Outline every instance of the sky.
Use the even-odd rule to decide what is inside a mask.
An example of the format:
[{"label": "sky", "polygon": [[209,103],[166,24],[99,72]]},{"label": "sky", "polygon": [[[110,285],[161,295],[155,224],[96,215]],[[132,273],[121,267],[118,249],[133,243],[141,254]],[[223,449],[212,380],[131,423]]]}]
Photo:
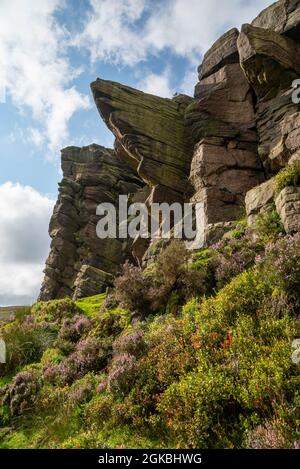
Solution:
[{"label": "sky", "polygon": [[176,0],[0,0],[0,305],[30,304],[35,301],[41,284],[44,265],[49,249],[48,225],[57,193],[57,184],[61,178],[60,161],[60,149],[70,145],[83,146],[94,142],[110,148],[113,144],[113,137],[99,117],[91,96],[89,84],[98,77],[120,82],[159,96],[168,97],[180,92],[192,95],[197,79],[197,68],[204,54],[217,38],[227,30],[252,20],[262,9],[271,4],[270,0]]}]

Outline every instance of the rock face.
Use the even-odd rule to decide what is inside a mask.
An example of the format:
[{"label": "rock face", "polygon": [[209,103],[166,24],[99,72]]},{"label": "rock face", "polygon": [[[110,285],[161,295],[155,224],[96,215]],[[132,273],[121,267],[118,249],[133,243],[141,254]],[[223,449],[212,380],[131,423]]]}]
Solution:
[{"label": "rock face", "polygon": [[291,234],[300,231],[300,187],[285,187],[276,199],[276,207],[279,214],[282,222],[284,226],[286,233]]},{"label": "rock face", "polygon": [[263,176],[261,170],[261,165],[256,153],[226,144],[221,145],[208,141],[201,141],[195,149],[194,155],[191,167],[191,179],[196,190],[193,200],[199,202],[204,202],[205,206],[205,224],[212,224],[223,222],[231,221],[241,216],[241,208],[243,205],[246,192],[262,180]]},{"label": "rock face", "polygon": [[46,262],[45,276],[40,295],[40,300],[45,300],[67,296],[76,297],[91,295],[105,291],[106,287],[112,283],[113,276],[119,269],[125,258],[130,256],[129,247],[122,239],[98,239],[96,232],[96,224],[99,219],[96,215],[96,206],[101,203],[106,202],[117,204],[119,194],[133,194],[140,190],[143,184],[130,167],[118,158],[113,150],[109,150],[97,145],[91,145],[83,148],[69,147],[62,150],[62,163],[63,179],[59,186],[59,196],[50,223],[49,232],[52,239],[50,254]]},{"label": "rock face", "polygon": [[[194,150],[191,166],[190,179],[194,189],[192,201],[204,203],[206,233],[215,232],[211,225],[229,222],[236,219],[241,215],[246,192],[264,180],[264,173],[257,151],[257,135],[255,125],[254,105],[250,86],[239,64],[239,57],[237,43],[239,33],[235,28],[222,36],[212,47],[205,56],[203,64],[199,69],[199,81],[195,89],[195,98],[186,111],[185,118],[196,144]],[[206,235],[206,243],[211,242],[210,236]]]},{"label": "rock face", "polygon": [[[193,98],[181,94],[171,99],[163,99],[114,82],[98,79],[90,85],[96,105],[102,118],[115,137],[115,149],[110,150],[94,145],[84,148],[68,148],[62,151],[63,180],[60,185],[59,196],[50,225],[51,251],[47,261],[40,299],[59,298],[65,296],[79,297],[103,291],[112,281],[115,274],[127,257],[132,257],[141,264],[152,258],[157,245],[137,236],[132,242],[118,239],[99,240],[96,235],[96,205],[106,201],[116,204],[118,195],[131,194],[132,201],[145,202],[149,211],[153,203],[191,202],[204,204],[204,244],[210,244],[221,238],[245,209],[250,224],[254,223],[258,214],[274,208],[275,199],[273,177],[279,170],[300,156],[300,105],[292,101],[293,81],[300,78],[300,0],[280,0],[265,10],[250,24],[244,25],[241,30],[231,29],[213,44],[198,69],[199,78]],[[300,228],[300,189],[288,187],[276,198],[276,206],[287,232],[292,233]]]}]

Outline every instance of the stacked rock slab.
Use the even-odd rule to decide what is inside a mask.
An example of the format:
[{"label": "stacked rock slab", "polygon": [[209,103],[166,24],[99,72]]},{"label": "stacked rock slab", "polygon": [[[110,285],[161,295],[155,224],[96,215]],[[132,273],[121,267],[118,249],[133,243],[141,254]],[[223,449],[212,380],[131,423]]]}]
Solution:
[{"label": "stacked rock slab", "polygon": [[184,111],[191,98],[181,95],[172,100],[158,97],[114,82],[97,79],[91,86],[95,101],[100,114],[116,138],[115,148],[120,157],[129,162],[136,169],[138,174],[152,189],[152,197],[158,198],[153,193],[159,193],[160,202],[182,200],[187,189],[187,180],[191,158],[191,141],[184,122]]},{"label": "stacked rock slab", "polygon": [[279,214],[286,232],[287,234],[293,234],[300,231],[300,187],[285,187],[281,192],[276,199],[276,207],[278,214]]},{"label": "stacked rock slab", "polygon": [[207,238],[211,233],[211,228],[216,224],[220,229],[220,224],[235,220],[241,215],[246,192],[264,180],[264,173],[257,151],[257,138],[252,91],[239,64],[239,58],[237,44],[239,33],[237,29],[233,29],[221,37],[212,47],[205,56],[202,64],[199,68],[199,81],[195,89],[195,99],[188,107],[185,114],[186,123],[190,128],[195,144],[191,166],[190,179],[194,188],[193,202],[204,202],[205,219],[204,223],[207,229]]},{"label": "stacked rock slab", "polygon": [[279,33],[283,33],[288,36],[299,41],[300,33],[300,0],[281,0],[264,9],[252,23],[253,26],[272,30]]},{"label": "stacked rock slab", "polygon": [[293,103],[292,96],[293,89],[292,84],[300,75],[300,44],[291,39],[273,31],[247,25],[243,25],[238,41],[238,45],[241,63],[243,70],[255,92],[257,98],[256,113],[256,119],[259,142],[258,150],[268,175],[272,175],[285,166],[294,153],[299,150],[300,122],[299,105]]},{"label": "stacked rock slab", "polygon": [[[259,140],[258,152],[263,162],[267,176],[270,177],[288,164],[299,157],[300,151],[300,105],[292,101],[293,81],[300,78],[300,0],[281,0],[268,7],[252,22],[252,26],[248,25],[243,26],[238,41],[238,46],[241,64],[246,76],[256,95],[256,113],[255,117]],[[256,214],[269,209],[275,202],[275,194],[272,195],[272,182],[250,191],[246,198],[247,213],[249,222],[253,223]],[[299,220],[298,207],[296,200],[299,195],[297,189],[286,189],[276,203],[277,208],[287,232],[292,233],[297,223],[295,219]]]},{"label": "stacked rock slab", "polygon": [[[97,79],[91,86],[96,105],[101,116],[116,138],[115,147],[117,154],[134,168],[151,190],[146,202],[150,211],[152,203],[165,203],[182,202],[186,199],[189,187],[188,179],[192,150],[192,142],[184,120],[184,112],[187,106],[191,101],[190,97],[181,94],[172,99],[166,99],[142,92],[119,83]],[[133,242],[133,253],[140,262],[149,245],[149,240],[138,237]]]},{"label": "stacked rock slab", "polygon": [[130,257],[129,246],[121,239],[98,239],[96,232],[96,224],[99,219],[96,215],[96,205],[105,202],[113,203],[117,208],[119,194],[133,194],[140,190],[143,185],[132,169],[116,156],[115,152],[94,144],[87,147],[69,147],[62,150],[62,164],[63,178],[59,186],[59,196],[50,223],[49,233],[52,239],[50,254],[46,262],[44,281],[41,290],[39,300],[46,300],[69,296],[74,298],[88,296],[105,291],[106,287],[112,283],[113,276],[120,268],[126,257]]}]

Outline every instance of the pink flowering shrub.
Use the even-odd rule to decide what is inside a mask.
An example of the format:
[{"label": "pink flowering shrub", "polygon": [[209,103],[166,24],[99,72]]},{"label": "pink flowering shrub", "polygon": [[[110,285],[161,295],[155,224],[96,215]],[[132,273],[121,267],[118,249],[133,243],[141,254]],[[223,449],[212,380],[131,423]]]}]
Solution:
[{"label": "pink flowering shrub", "polygon": [[9,405],[10,411],[12,415],[16,415],[23,414],[24,412],[29,410],[33,407],[36,397],[41,385],[41,381],[37,374],[33,371],[24,371],[17,374],[10,385],[8,385],[4,399],[5,404]]},{"label": "pink flowering shrub", "polygon": [[296,306],[300,304],[300,297],[299,293],[300,289],[300,234],[296,234],[295,236],[286,236],[275,243],[269,244],[266,249],[265,259],[258,259],[258,264],[262,264],[264,270],[266,275],[270,276],[282,291],[286,293],[289,298],[293,301]]},{"label": "pink flowering shrub", "polygon": [[279,427],[269,422],[264,425],[260,425],[250,432],[249,433],[247,439],[246,446],[251,449],[284,449],[288,448],[288,444],[285,439]]},{"label": "pink flowering shrub", "polygon": [[93,324],[91,320],[85,316],[76,314],[75,316],[70,318],[66,318],[63,322],[61,327],[56,341],[55,346],[59,349],[66,355],[67,355],[74,350],[76,342],[87,332],[90,330]]},{"label": "pink flowering shrub", "polygon": [[221,288],[229,282],[234,277],[251,267],[255,262],[255,258],[262,250],[262,246],[245,236],[241,239],[237,239],[233,238],[225,239],[216,244],[211,248],[215,250],[214,260],[213,264],[215,273],[216,284],[217,288]]},{"label": "pink flowering shrub", "polygon": [[128,392],[136,376],[136,358],[132,355],[128,353],[122,353],[114,357],[111,365],[108,376],[107,382],[109,391],[122,394]]},{"label": "pink flowering shrub", "polygon": [[81,379],[73,383],[68,398],[70,403],[74,406],[81,404],[90,400],[93,396],[95,390],[96,378],[93,373],[89,373]]},{"label": "pink flowering shrub", "polygon": [[77,342],[82,335],[86,332],[91,329],[92,325],[92,321],[85,316],[78,314],[71,318],[67,318],[63,321],[58,337],[65,340],[69,340],[73,342]]},{"label": "pink flowering shrub", "polygon": [[43,367],[43,374],[45,381],[52,383],[69,384],[82,377],[90,371],[97,371],[105,366],[107,359],[107,351],[104,343],[104,348],[102,343],[95,338],[91,337],[78,342],[73,353],[72,353],[59,364],[48,364]]},{"label": "pink flowering shrub", "polygon": [[146,346],[144,338],[144,331],[138,329],[129,334],[119,336],[113,343],[113,351],[115,355],[122,353],[127,353],[136,356],[138,356],[144,353]]},{"label": "pink flowering shrub", "polygon": [[150,308],[150,303],[151,299],[149,295],[149,291],[151,284],[150,278],[146,277],[143,273],[142,269],[127,262],[123,267],[122,274],[115,279],[115,294],[114,292],[115,301],[123,307],[133,311],[136,310],[140,311]]}]

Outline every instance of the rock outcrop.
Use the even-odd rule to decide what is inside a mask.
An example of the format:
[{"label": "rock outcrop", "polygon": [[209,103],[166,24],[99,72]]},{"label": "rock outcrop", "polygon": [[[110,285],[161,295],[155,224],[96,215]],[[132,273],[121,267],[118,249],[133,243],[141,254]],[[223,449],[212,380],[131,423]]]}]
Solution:
[{"label": "rock outcrop", "polygon": [[114,82],[98,79],[90,85],[96,105],[102,118],[115,137],[115,149],[109,150],[93,145],[82,149],[70,148],[62,151],[63,180],[60,186],[59,196],[50,225],[52,243],[40,299],[68,296],[78,297],[100,292],[104,290],[127,257],[133,257],[139,264],[154,256],[155,243],[149,246],[149,240],[138,237],[131,242],[118,239],[99,240],[96,235],[96,204],[109,201],[115,204],[119,195],[134,194],[133,200],[146,203],[149,210],[153,203],[191,202],[204,204],[204,243],[209,244],[218,240],[246,210],[249,223],[253,223],[259,213],[272,209],[276,206],[287,232],[291,233],[300,229],[299,188],[286,188],[276,199],[272,176],[300,155],[300,105],[292,100],[293,82],[300,77],[300,0],[280,0],[266,9],[250,24],[244,25],[240,31],[233,28],[217,40],[205,55],[198,69],[199,77],[193,98],[181,94],[171,99],[163,99]]},{"label": "rock outcrop", "polygon": [[98,239],[96,232],[96,225],[99,218],[96,215],[96,208],[99,203],[108,202],[118,206],[118,194],[133,194],[142,189],[143,184],[131,168],[122,161],[113,151],[96,145],[81,148],[75,147],[69,147],[62,150],[62,164],[63,178],[59,186],[59,194],[50,223],[49,232],[52,239],[50,254],[46,262],[45,273],[45,278],[41,289],[40,300],[45,300],[70,296],[74,298],[98,293],[105,291],[106,287],[112,283],[113,276],[119,269],[126,257],[131,258],[129,247],[126,241],[119,239]]}]

